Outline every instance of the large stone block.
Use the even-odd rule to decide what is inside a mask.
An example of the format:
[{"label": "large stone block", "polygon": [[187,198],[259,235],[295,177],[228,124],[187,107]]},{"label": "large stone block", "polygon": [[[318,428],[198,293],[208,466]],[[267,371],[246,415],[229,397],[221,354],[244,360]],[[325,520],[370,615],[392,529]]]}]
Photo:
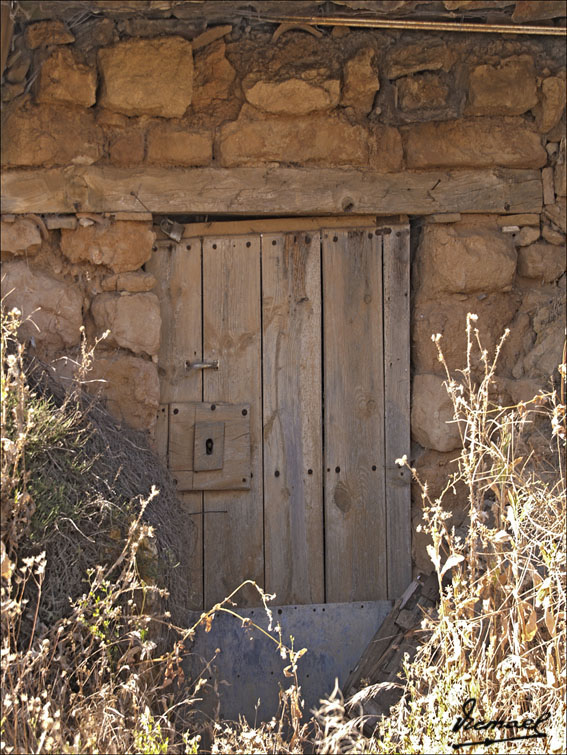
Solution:
[{"label": "large stone block", "polygon": [[455,450],[444,453],[427,448],[416,460],[414,466],[421,482],[427,485],[427,491],[431,501],[443,497],[444,507],[458,512],[456,525],[461,524],[465,516],[468,504],[467,488],[461,480],[452,487],[448,487],[448,482],[454,475],[458,475],[458,461],[460,454]]},{"label": "large stone block", "polygon": [[517,0],[514,11],[512,15],[512,20],[516,23],[522,23],[562,17],[566,16],[565,0]]},{"label": "large stone block", "polygon": [[499,377],[494,380],[499,396],[505,397],[505,402],[499,402],[503,405],[509,406],[510,404],[516,405],[520,403],[529,403],[542,390],[547,391],[549,387],[546,380],[536,379],[517,379],[503,378]]},{"label": "large stone block", "polygon": [[157,282],[153,274],[141,271],[127,273],[115,274],[102,279],[101,284],[102,291],[125,291],[133,293],[139,293],[149,291],[153,289]]},{"label": "large stone block", "polygon": [[423,291],[454,293],[492,292],[512,287],[516,270],[517,256],[512,239],[497,230],[479,225],[469,225],[465,222],[448,225],[426,225],[423,230],[419,254],[419,284]]},{"label": "large stone block", "polygon": [[51,105],[32,106],[28,98],[5,108],[3,125],[1,134],[2,144],[2,165],[9,167],[25,167],[50,166],[73,164],[92,164],[103,156],[103,133],[101,128],[96,124],[91,110]]},{"label": "large stone block", "polygon": [[517,234],[514,234],[514,245],[517,247],[524,247],[534,243],[539,239],[540,233],[539,227],[530,226],[526,226],[521,228]]},{"label": "large stone block", "polygon": [[496,218],[497,225],[500,227],[513,226],[534,226],[539,228],[541,220],[540,215],[536,213],[520,213],[522,214],[506,215],[501,215]]},{"label": "large stone block", "polygon": [[557,367],[563,360],[564,353],[566,313],[565,278],[562,278],[559,286],[551,288],[547,293],[543,292],[541,296],[535,297],[535,305],[532,309],[532,319],[536,338],[532,348],[525,356],[520,366],[520,373],[527,378],[543,378],[547,386],[549,376],[556,373]]},{"label": "large stone block", "polygon": [[458,424],[453,421],[453,404],[445,386],[443,378],[433,374],[416,374],[413,380],[412,394],[411,427],[412,438],[426,448],[442,452],[448,452],[461,447],[462,444]]},{"label": "large stone block", "polygon": [[567,204],[565,198],[557,198],[555,204],[551,205],[544,205],[544,215],[555,225],[560,229],[563,234],[567,233]]},{"label": "large stone block", "polygon": [[42,241],[42,237],[38,226],[36,222],[29,218],[18,218],[12,223],[2,222],[0,234],[0,248],[2,252],[8,252],[15,255],[34,255],[40,248]]},{"label": "large stone block", "polygon": [[256,108],[268,113],[286,115],[306,115],[313,112],[329,110],[338,105],[340,94],[340,83],[338,79],[323,75],[319,70],[308,70],[303,73],[301,77],[292,77],[274,81],[261,78],[256,74],[249,74],[242,82],[243,90],[247,101]]},{"label": "large stone block", "polygon": [[173,36],[161,38],[127,40],[112,47],[99,49],[99,64],[102,80],[100,104],[104,107],[126,115],[151,115],[163,117],[181,117],[191,102],[193,79],[193,61],[191,43],[182,38]]},{"label": "large stone block", "polygon": [[132,131],[132,125],[137,121],[133,121],[126,116],[106,109],[97,108],[96,116],[97,124],[101,126],[105,131],[112,134],[115,130]]},{"label": "large stone block", "polygon": [[41,66],[36,100],[40,103],[79,105],[85,107],[91,107],[96,101],[97,74],[95,70],[81,62],[77,56],[71,49],[63,47],[55,50],[50,57],[45,60]]},{"label": "large stone block", "polygon": [[6,82],[14,85],[25,83],[32,61],[32,55],[28,52],[17,48],[13,53],[9,55],[4,73],[4,78]]},{"label": "large stone block", "polygon": [[452,11],[457,10],[461,11],[470,10],[489,9],[493,10],[499,8],[503,8],[512,4],[509,0],[443,0],[443,5],[445,9]]},{"label": "large stone block", "polygon": [[184,129],[183,126],[166,123],[160,123],[151,127],[148,133],[147,144],[147,162],[166,165],[199,166],[208,165],[212,160],[212,133],[208,131],[196,131]]},{"label": "large stone block", "polygon": [[0,98],[2,103],[7,103],[12,101],[24,94],[25,89],[26,85],[25,82],[20,82],[12,84],[7,82],[2,85],[1,96]]},{"label": "large stone block", "polygon": [[[564,137],[567,130],[567,125],[565,111],[559,121],[550,131],[545,133],[546,138],[548,142],[560,142]],[[533,109],[537,111],[537,108]]]},{"label": "large stone block", "polygon": [[89,262],[93,264],[106,266],[116,273],[134,271],[141,267],[150,257],[155,238],[155,234],[147,224],[131,221],[118,221],[114,223],[109,221],[101,224],[96,223],[92,225],[71,230],[61,229],[61,251],[72,263]]},{"label": "large stone block", "polygon": [[[532,347],[535,340],[535,333],[532,327],[530,316],[520,308],[513,319],[508,325],[510,332],[503,345],[498,362],[498,372],[502,375],[504,374],[516,377],[521,374],[515,369],[517,364]],[[503,403],[510,403],[507,400]],[[508,393],[511,396],[510,390]]]},{"label": "large stone block", "polygon": [[541,138],[523,120],[510,118],[482,118],[481,117],[447,122],[432,122],[405,127],[403,131],[407,168],[466,167],[488,167],[499,166],[513,168],[540,168],[546,164],[547,153],[541,143]]},{"label": "large stone block", "polygon": [[25,40],[27,45],[30,49],[34,49],[45,46],[72,44],[75,40],[74,36],[61,20],[47,20],[31,24],[26,27],[25,34]]},{"label": "large stone block", "polygon": [[96,326],[99,332],[110,331],[107,343],[114,344],[127,349],[137,354],[156,355],[159,349],[160,340],[161,318],[159,301],[156,295],[152,293],[121,294],[103,293],[94,298],[91,305],[91,312]]},{"label": "large stone block", "polygon": [[536,117],[536,126],[540,132],[547,133],[557,125],[561,119],[566,105],[566,82],[564,78],[556,77],[548,77],[542,82],[541,89],[541,97],[539,105],[533,110]]},{"label": "large stone block", "polygon": [[538,101],[534,63],[533,58],[529,55],[521,55],[502,59],[498,65],[481,65],[474,68],[470,73],[467,113],[474,115],[519,115],[534,107]]},{"label": "large stone block", "polygon": [[136,129],[129,129],[125,131],[117,133],[110,137],[109,150],[110,161],[117,166],[135,165],[140,163],[144,160],[145,144],[145,135],[143,131]]},{"label": "large stone block", "polygon": [[231,33],[233,29],[232,25],[228,24],[227,25],[215,26],[208,29],[192,39],[193,50],[199,50],[205,47],[209,47],[227,35]]},{"label": "large stone block", "polygon": [[100,391],[101,396],[106,402],[107,408],[113,416],[138,430],[152,430],[155,424],[159,402],[159,380],[156,366],[153,362],[137,357],[120,354],[96,358],[88,377],[90,390]]},{"label": "large stone block", "polygon": [[561,360],[565,333],[566,277],[562,276],[557,282],[546,285],[541,282],[531,288],[525,288],[521,304],[521,313],[518,317],[526,317],[530,324],[530,337],[524,344],[524,348],[517,351],[512,373],[515,378],[534,379],[539,380],[542,387],[549,387],[549,376],[554,372]]},{"label": "large stone block", "polygon": [[449,88],[443,83],[438,75],[426,73],[416,77],[404,77],[399,79],[396,84],[397,101],[400,109],[404,111],[409,111],[421,109],[432,109],[442,107],[446,104],[449,92]]},{"label": "large stone block", "polygon": [[344,81],[341,99],[341,105],[353,107],[357,111],[365,114],[369,113],[372,109],[375,96],[380,87],[378,73],[375,67],[376,51],[371,48],[362,48],[345,65],[343,76]]},{"label": "large stone block", "polygon": [[207,109],[216,101],[226,101],[232,93],[234,80],[237,72],[225,56],[226,46],[223,40],[210,45],[201,53],[195,57],[195,64],[192,101],[192,106],[195,111],[202,111]]},{"label": "large stone block", "polygon": [[[472,295],[456,294],[437,294],[433,296],[429,293],[418,290],[414,298],[412,317],[412,361],[416,371],[444,374],[444,368],[438,360],[437,349],[431,338],[432,334],[440,333],[442,337],[440,345],[450,370],[463,369],[466,365],[466,322],[468,313],[478,314],[478,319],[474,326],[479,332],[482,345],[492,355],[497,344],[518,310],[519,299],[515,292]],[[473,355],[473,363],[478,362],[478,353],[475,347]]]},{"label": "large stone block", "polygon": [[22,324],[20,330],[20,338],[28,339],[50,350],[54,350],[75,345],[80,342],[80,328],[82,324],[82,314],[83,296],[80,290],[72,283],[55,279],[46,273],[39,270],[34,270],[23,260],[2,263],[2,288],[5,309],[17,307],[22,314]]},{"label": "large stone block", "polygon": [[[448,479],[458,472],[458,465],[459,451],[454,451],[443,453],[427,448],[416,460],[414,465],[420,481],[427,486],[428,497],[432,501],[442,496],[443,509],[451,514],[447,523],[449,527],[460,528],[466,520],[469,509],[468,489],[462,481],[448,487]],[[417,482],[412,482],[412,552],[414,564],[418,571],[429,574],[433,569],[433,565],[427,551],[427,546],[432,542],[430,537],[425,532],[423,516],[423,503],[421,489]]]},{"label": "large stone block", "polygon": [[518,271],[521,276],[529,278],[534,278],[546,283],[552,282],[565,272],[566,268],[566,245],[558,246],[541,242],[524,247],[519,250],[518,267]]},{"label": "large stone block", "polygon": [[544,240],[551,244],[556,245],[563,245],[566,240],[565,234],[560,231],[553,228],[550,225],[544,224],[542,226],[542,236]]},{"label": "large stone block", "polygon": [[290,119],[269,118],[265,119],[250,118],[246,110],[238,120],[221,128],[219,144],[219,158],[222,166],[257,165],[266,162],[294,163],[301,165],[317,164],[330,166],[347,165],[364,167],[370,166],[381,172],[400,170],[402,162],[401,138],[396,128],[378,125],[369,130],[361,126],[353,125],[334,116],[309,116]]},{"label": "large stone block", "polygon": [[395,49],[387,62],[386,76],[390,79],[394,79],[414,73],[427,70],[431,71],[442,70],[446,71],[450,70],[456,59],[456,52],[440,41],[430,41],[429,44],[415,44]]},{"label": "large stone block", "polygon": [[567,194],[567,164],[565,156],[565,142],[563,142],[563,148],[554,169],[554,189],[556,196],[565,198]]}]

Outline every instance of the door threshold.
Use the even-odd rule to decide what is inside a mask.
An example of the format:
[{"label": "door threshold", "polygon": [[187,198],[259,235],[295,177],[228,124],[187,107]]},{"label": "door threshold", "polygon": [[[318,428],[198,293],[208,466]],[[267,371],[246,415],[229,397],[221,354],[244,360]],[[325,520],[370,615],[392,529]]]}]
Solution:
[{"label": "door threshold", "polygon": [[[278,633],[272,629],[273,642],[252,626],[245,626],[232,615],[217,612],[208,633],[201,627],[188,647],[190,653],[184,669],[189,680],[194,680],[202,673],[209,683],[198,695],[203,698],[198,709],[212,717],[220,703],[220,717],[225,720],[237,720],[243,715],[250,725],[262,721],[268,721],[278,713],[280,686],[288,687],[292,681],[284,676],[283,670],[290,662],[288,657],[282,658],[277,648]],[[289,647],[293,636],[293,648],[296,652],[306,647],[307,651],[297,662],[297,674],[304,706],[304,716],[308,716],[311,709],[319,706],[321,698],[331,694],[337,678],[339,687],[343,686],[369,643],[391,610],[393,602],[388,600],[325,604],[270,606],[274,627],[280,624],[282,643]],[[263,607],[235,609],[239,615],[267,631],[270,621]],[[199,620],[202,612],[191,612],[188,619],[190,627]],[[215,655],[216,648],[220,651],[206,670],[206,666]]]}]

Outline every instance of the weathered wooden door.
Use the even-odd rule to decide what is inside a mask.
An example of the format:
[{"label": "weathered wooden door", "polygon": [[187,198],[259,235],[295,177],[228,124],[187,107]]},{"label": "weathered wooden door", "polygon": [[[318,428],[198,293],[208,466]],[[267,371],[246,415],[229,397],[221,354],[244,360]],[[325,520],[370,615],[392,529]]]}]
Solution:
[{"label": "weathered wooden door", "polygon": [[[277,595],[276,604],[361,601],[399,596],[411,579],[409,485],[407,472],[396,467],[394,459],[409,451],[409,229],[403,222],[326,227],[297,219],[297,230],[244,233],[233,223],[231,235],[193,235],[190,225],[180,243],[159,242],[149,267],[157,277],[163,317],[162,344],[159,358],[162,392],[157,438],[180,490],[181,501],[197,525],[197,541],[188,545],[192,550],[192,602],[196,608],[212,606],[248,578]],[[254,591],[247,590],[244,601],[254,604]]]}]

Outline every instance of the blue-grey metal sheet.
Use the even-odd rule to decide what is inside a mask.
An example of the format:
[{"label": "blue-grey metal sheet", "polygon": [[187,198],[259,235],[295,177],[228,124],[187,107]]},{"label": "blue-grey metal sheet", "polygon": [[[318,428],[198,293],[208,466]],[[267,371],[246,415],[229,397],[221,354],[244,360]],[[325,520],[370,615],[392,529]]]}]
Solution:
[{"label": "blue-grey metal sheet", "polygon": [[[268,720],[278,712],[279,687],[288,688],[292,680],[283,676],[283,669],[290,661],[282,659],[274,643],[256,629],[242,626],[242,622],[228,614],[216,613],[210,632],[206,633],[202,626],[196,633],[185,668],[190,678],[195,679],[214,655],[217,648],[221,651],[204,675],[212,683],[216,677],[218,694],[210,687],[201,693],[204,701],[198,706],[207,714],[212,716],[219,701],[221,718],[236,721],[241,714],[251,723]],[[332,692],[337,677],[341,687],[374,635],[390,611],[393,602],[384,600],[369,602],[281,606],[271,607],[274,625],[280,623],[283,642],[288,645],[293,635],[295,651],[306,647],[308,652],[298,661],[298,677],[305,705],[305,713],[318,705],[321,698]],[[269,620],[263,608],[236,609],[239,615],[252,621],[267,631]],[[193,612],[189,618],[190,626],[199,619],[200,613]],[[260,698],[260,708],[255,709]]]}]

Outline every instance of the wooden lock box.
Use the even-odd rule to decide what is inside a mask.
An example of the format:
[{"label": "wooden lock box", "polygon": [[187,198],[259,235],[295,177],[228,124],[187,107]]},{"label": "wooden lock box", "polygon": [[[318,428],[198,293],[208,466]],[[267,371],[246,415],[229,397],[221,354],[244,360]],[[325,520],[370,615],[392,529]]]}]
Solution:
[{"label": "wooden lock box", "polygon": [[171,404],[169,410],[169,466],[180,491],[205,490],[250,490],[250,404],[235,404],[187,402]]}]

